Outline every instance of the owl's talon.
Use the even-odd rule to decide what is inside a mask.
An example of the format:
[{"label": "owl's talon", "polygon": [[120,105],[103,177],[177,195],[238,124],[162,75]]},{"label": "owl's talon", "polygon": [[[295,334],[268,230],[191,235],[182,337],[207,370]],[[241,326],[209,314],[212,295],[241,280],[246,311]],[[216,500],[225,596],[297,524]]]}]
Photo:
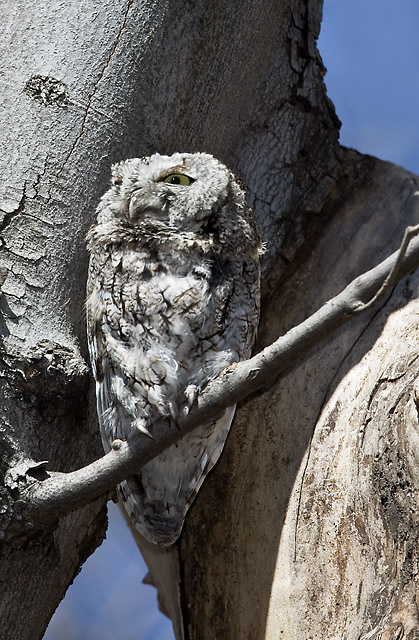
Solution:
[{"label": "owl's talon", "polygon": [[185,415],[188,415],[198,395],[198,387],[194,384],[189,384],[186,388],[184,393],[187,400],[187,404],[185,408]]},{"label": "owl's talon", "polygon": [[176,406],[171,402],[169,402],[167,406],[168,406],[169,413],[172,418],[175,421],[173,422],[177,422],[178,418],[178,410]]},{"label": "owl's talon", "polygon": [[154,440],[154,438],[153,436],[147,428],[143,425],[136,424],[136,428],[142,433]]}]

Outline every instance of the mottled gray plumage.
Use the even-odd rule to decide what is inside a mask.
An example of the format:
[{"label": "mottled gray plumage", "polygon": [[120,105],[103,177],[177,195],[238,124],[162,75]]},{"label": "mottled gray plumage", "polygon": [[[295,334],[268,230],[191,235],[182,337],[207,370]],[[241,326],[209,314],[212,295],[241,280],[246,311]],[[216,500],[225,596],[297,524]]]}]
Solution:
[{"label": "mottled gray plumage", "polygon": [[[199,390],[225,367],[249,356],[254,341],[259,311],[259,267],[260,239],[252,213],[245,203],[243,191],[230,171],[209,154],[177,154],[169,157],[156,154],[148,158],[126,160],[113,167],[113,186],[102,198],[97,211],[97,221],[88,234],[90,261],[87,295],[88,340],[97,391],[97,406],[104,447],[108,451],[114,438],[125,439],[133,429],[152,434],[156,420],[175,420],[180,411],[191,405]],[[187,510],[207,474],[221,454],[234,413],[233,406],[218,420],[201,426],[144,466],[138,474],[119,485],[126,510],[139,532],[153,544],[170,545],[179,537]]]}]

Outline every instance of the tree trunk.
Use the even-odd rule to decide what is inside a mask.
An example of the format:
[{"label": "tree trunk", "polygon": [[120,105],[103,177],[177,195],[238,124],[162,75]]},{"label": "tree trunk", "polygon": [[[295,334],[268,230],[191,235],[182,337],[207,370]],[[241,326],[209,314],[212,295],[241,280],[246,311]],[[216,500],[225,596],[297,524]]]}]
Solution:
[{"label": "tree trunk", "polygon": [[[36,534],[18,535],[19,505],[13,501],[16,481],[30,469],[35,480],[45,473],[39,463],[48,459],[48,469],[66,471],[82,466],[101,454],[86,359],[83,305],[87,260],[83,242],[99,197],[105,191],[111,162],[148,153],[205,150],[220,158],[244,179],[267,246],[263,267],[263,309],[258,348],[311,314],[355,277],[397,249],[405,226],[417,221],[416,178],[403,170],[338,147],[338,121],[326,96],[315,42],[320,26],[321,0],[170,2],[159,0],[108,2],[37,4],[7,0],[3,10],[2,90],[5,109],[2,115],[3,157],[1,203],[2,264],[1,439],[2,504],[1,611],[6,638],[40,639],[49,619],[84,560],[101,541],[106,526],[102,500],[61,520],[55,527]],[[206,481],[188,517],[180,543],[164,552],[141,543],[164,609],[171,615],[178,639],[296,638],[417,638],[415,513],[417,416],[415,386],[418,277],[412,276],[398,286],[379,308],[355,320],[287,372],[272,387],[246,401],[237,413],[224,455]]]},{"label": "tree trunk", "polygon": [[[417,563],[416,549],[417,425],[414,381],[419,372],[416,350],[419,307],[416,298],[418,276],[403,281],[382,305],[344,328],[278,380],[272,388],[245,403],[238,414],[219,468],[205,485],[188,520],[179,554],[187,625],[186,638],[334,638],[417,638],[418,621],[415,594]],[[374,265],[399,243],[405,226],[415,218],[413,193],[419,182],[401,171],[377,162],[326,227],[310,255],[265,304],[260,336],[261,344],[269,343],[274,335],[298,323],[336,293],[358,273]]]}]

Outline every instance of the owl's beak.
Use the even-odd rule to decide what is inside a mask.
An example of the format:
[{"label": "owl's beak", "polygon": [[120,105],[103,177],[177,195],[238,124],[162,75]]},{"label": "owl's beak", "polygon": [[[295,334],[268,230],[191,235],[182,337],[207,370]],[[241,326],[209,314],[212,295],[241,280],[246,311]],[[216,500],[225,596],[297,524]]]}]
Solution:
[{"label": "owl's beak", "polygon": [[131,195],[129,205],[129,215],[131,219],[140,218],[138,217],[145,218],[144,217],[156,219],[162,219],[166,217],[162,209],[162,205],[160,199],[156,196],[138,190],[133,192]]}]

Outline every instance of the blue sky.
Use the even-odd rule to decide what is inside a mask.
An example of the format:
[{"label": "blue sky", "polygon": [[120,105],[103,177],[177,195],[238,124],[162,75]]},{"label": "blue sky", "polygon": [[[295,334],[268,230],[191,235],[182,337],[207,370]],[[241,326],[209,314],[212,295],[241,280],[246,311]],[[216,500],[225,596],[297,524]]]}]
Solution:
[{"label": "blue sky", "polygon": [[[341,144],[401,165],[419,174],[419,37],[419,0],[326,0],[319,49],[328,72],[325,79],[329,95],[343,124],[341,132]],[[43,640],[174,640],[171,624],[157,609],[155,589],[140,583],[147,569],[116,506],[110,503],[110,524],[107,539],[84,566],[52,620]]]},{"label": "blue sky", "polygon": [[329,96],[335,104],[337,113],[342,122],[341,137],[342,144],[400,165],[419,174],[419,129],[418,122],[419,108],[419,37],[419,3],[415,0],[326,0],[321,34],[319,40],[319,48],[328,72],[325,79]]},{"label": "blue sky", "polygon": [[86,562],[51,621],[43,640],[173,640],[174,636],[170,621],[158,611],[156,593],[153,587],[142,584],[142,578],[147,574],[147,568],[134,542],[130,532],[117,506],[111,502],[108,504],[109,526],[106,540]]}]

